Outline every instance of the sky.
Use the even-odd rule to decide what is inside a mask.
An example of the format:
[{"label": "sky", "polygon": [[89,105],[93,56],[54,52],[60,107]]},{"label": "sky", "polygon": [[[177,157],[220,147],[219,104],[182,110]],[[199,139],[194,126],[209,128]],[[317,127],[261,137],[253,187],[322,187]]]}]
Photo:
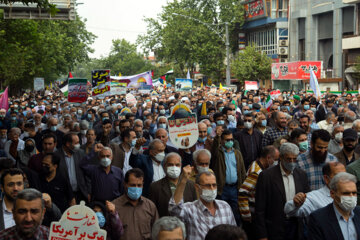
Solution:
[{"label": "sky", "polygon": [[111,49],[113,39],[119,39],[123,38],[132,43],[135,43],[138,35],[146,33],[146,23],[144,22],[144,18],[156,18],[158,14],[162,11],[162,6],[166,4],[167,0],[101,0],[77,0],[77,11],[80,17],[87,19],[86,25],[88,31],[94,33],[97,37],[94,43],[91,47],[94,49],[94,53],[89,55],[90,57],[99,58],[99,57],[108,55]]}]

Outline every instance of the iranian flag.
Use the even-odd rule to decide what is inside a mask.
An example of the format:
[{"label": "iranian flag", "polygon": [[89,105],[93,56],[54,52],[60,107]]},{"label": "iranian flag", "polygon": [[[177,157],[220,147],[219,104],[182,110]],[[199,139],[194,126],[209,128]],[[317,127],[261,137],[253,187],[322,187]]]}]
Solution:
[{"label": "iranian flag", "polygon": [[270,95],[267,96],[267,97],[265,106],[268,112],[270,112],[270,109],[273,103],[273,102]]}]

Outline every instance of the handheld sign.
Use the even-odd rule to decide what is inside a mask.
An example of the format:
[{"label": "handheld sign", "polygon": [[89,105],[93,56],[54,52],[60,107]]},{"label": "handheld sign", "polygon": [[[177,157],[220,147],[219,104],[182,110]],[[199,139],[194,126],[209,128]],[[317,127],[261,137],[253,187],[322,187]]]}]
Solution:
[{"label": "handheld sign", "polygon": [[177,103],[171,110],[171,114],[169,118],[168,116],[169,135],[171,142],[178,148],[182,149],[186,149],[192,147],[197,141],[199,136],[197,120],[196,114],[191,112],[190,107],[182,103]]},{"label": "handheld sign", "polygon": [[97,216],[93,210],[85,206],[85,202],[81,200],[80,205],[75,205],[67,209],[63,214],[59,222],[51,222],[49,240],[75,240],[79,239],[86,240],[106,240],[107,231],[100,229]]}]

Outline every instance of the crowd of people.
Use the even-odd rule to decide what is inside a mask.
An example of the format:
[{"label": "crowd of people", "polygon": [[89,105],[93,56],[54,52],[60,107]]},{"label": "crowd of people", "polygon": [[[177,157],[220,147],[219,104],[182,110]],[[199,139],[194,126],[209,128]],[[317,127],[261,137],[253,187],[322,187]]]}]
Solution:
[{"label": "crowd of people", "polygon": [[[198,89],[191,92],[176,92],[170,88],[155,94],[132,93],[136,101],[127,101],[125,95],[110,96],[100,99],[89,96],[85,103],[69,103],[61,91],[53,89],[40,92],[30,92],[9,98],[9,109],[0,109],[0,183],[1,187],[0,220],[0,239],[48,239],[50,222],[59,220],[66,209],[83,201],[96,213],[100,228],[107,230],[107,239],[137,240],[144,239],[162,240],[167,239],[209,240],[216,239],[236,240],[269,239],[358,239],[360,235],[360,209],[357,205],[360,195],[360,95],[345,94],[337,95],[326,93],[318,98],[305,92],[284,91],[270,102],[266,100],[271,91],[262,89],[255,91],[243,91]],[[186,149],[178,149],[169,138],[168,118],[173,107],[179,103],[187,104],[197,116],[199,136],[196,144]]]}]

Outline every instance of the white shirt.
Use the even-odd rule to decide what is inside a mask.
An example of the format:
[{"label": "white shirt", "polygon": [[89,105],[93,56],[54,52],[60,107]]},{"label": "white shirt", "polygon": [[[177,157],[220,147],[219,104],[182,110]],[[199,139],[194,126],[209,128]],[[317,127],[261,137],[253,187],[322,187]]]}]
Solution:
[{"label": "white shirt", "polygon": [[316,210],[324,207],[333,202],[333,200],[330,195],[330,191],[328,187],[326,186],[325,186],[321,188],[320,189],[314,190],[306,194],[306,199],[302,206],[301,205],[298,209],[294,204],[293,200],[287,201],[284,207],[284,213],[289,217],[308,217],[312,212]]},{"label": "white shirt", "polygon": [[153,163],[153,172],[154,170],[153,178],[153,182],[157,181],[165,177],[166,175],[164,171],[163,167],[160,163],[159,166],[154,160]]},{"label": "white shirt", "polygon": [[196,150],[199,150],[204,149],[205,144],[204,143],[200,144],[198,141],[196,144]]},{"label": "white shirt", "polygon": [[2,202],[3,212],[4,225],[4,229],[6,229],[12,227],[16,225],[15,221],[14,221],[12,212],[8,211],[5,204],[5,203],[4,199]]},{"label": "white shirt", "polygon": [[286,200],[287,201],[293,200],[293,199],[295,195],[295,185],[294,181],[293,172],[291,172],[288,176],[283,169],[281,163],[280,165],[281,173],[283,180],[285,190]]},{"label": "white shirt", "polygon": [[131,149],[127,152],[125,152],[125,158],[124,160],[123,173],[125,177],[126,172],[131,169],[133,168],[129,165],[129,159],[131,155],[132,149]]}]

